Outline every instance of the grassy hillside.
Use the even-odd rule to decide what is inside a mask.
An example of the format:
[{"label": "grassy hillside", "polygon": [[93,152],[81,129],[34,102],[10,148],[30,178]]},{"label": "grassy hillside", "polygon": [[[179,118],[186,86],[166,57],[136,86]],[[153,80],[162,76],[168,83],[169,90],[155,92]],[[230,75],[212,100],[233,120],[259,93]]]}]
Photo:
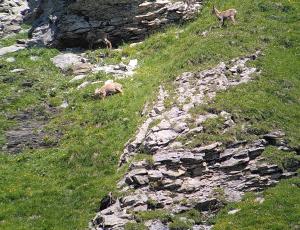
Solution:
[{"label": "grassy hillside", "polygon": [[[242,202],[235,204],[228,205],[217,217],[214,221],[216,224],[214,229],[219,230],[247,229],[268,230],[282,230],[297,229],[300,223],[299,219],[300,209],[299,183],[300,181],[298,177],[287,181],[283,181],[278,185],[275,188],[269,189],[262,194],[265,200],[262,204],[256,201],[257,198],[252,194],[248,194]],[[235,209],[240,209],[239,212],[233,215],[227,215],[228,211]]]},{"label": "grassy hillside", "polygon": [[[142,45],[132,48],[125,44],[122,53],[115,52],[110,61],[119,61],[122,55],[126,55],[130,58],[138,58],[140,67],[133,79],[122,80],[125,90],[124,96],[117,95],[102,101],[95,101],[90,95],[96,86],[90,86],[80,91],[76,91],[76,85],[69,83],[70,77],[63,76],[50,62],[50,58],[59,52],[53,49],[29,49],[0,58],[0,63],[4,63],[0,71],[0,144],[4,142],[4,132],[15,124],[7,119],[7,114],[15,114],[29,107],[37,108],[45,102],[55,106],[60,104],[64,98],[68,99],[70,106],[50,122],[48,129],[53,131],[58,130],[64,133],[59,145],[51,148],[35,150],[26,150],[20,155],[12,156],[3,152],[0,156],[0,229],[83,229],[87,226],[88,220],[92,218],[100,198],[109,191],[114,190],[116,182],[125,171],[117,172],[117,162],[125,143],[135,132],[142,119],[139,114],[145,102],[154,99],[159,85],[171,81],[182,72],[193,70],[202,70],[235,57],[251,53],[258,49],[262,49],[265,55],[254,63],[262,70],[262,75],[253,82],[219,94],[212,106],[218,109],[225,109],[233,114],[240,121],[252,125],[249,134],[259,134],[275,128],[281,128],[286,132],[292,146],[300,146],[300,85],[299,34],[300,4],[295,1],[284,0],[279,2],[268,0],[228,0],[226,1],[208,1],[200,15],[195,21],[179,27],[175,26],[148,38]],[[262,212],[272,212],[272,229],[281,229],[287,222],[282,221],[282,212],[274,210],[273,202],[282,206],[284,212],[300,212],[299,206],[291,207],[291,203],[297,202],[296,199],[289,202],[283,202],[285,192],[289,191],[293,197],[300,197],[299,189],[290,189],[294,183],[300,183],[298,179],[285,182],[267,193],[276,194],[263,207]],[[238,11],[238,25],[212,29],[205,37],[200,34],[218,22],[210,13],[213,2],[221,8],[235,7]],[[237,228],[241,223],[244,229],[252,229],[252,223],[242,211],[238,218],[220,215],[217,225],[218,229],[232,229],[230,223]],[[21,86],[24,78],[35,82],[32,88],[26,90]],[[89,79],[105,79],[110,77],[102,74],[90,75]],[[26,68],[25,74],[10,73],[13,68]],[[297,224],[297,216],[289,214],[288,223]],[[5,59],[12,56],[16,58],[16,63],[6,63]],[[257,222],[261,223],[265,220],[263,215],[256,215]],[[30,56],[40,56],[37,62],[30,61]],[[8,76],[14,78],[12,82],[4,81]],[[255,210],[255,206],[250,206],[252,214]],[[1,44],[9,44],[8,40]],[[247,205],[247,201],[240,206]]]}]

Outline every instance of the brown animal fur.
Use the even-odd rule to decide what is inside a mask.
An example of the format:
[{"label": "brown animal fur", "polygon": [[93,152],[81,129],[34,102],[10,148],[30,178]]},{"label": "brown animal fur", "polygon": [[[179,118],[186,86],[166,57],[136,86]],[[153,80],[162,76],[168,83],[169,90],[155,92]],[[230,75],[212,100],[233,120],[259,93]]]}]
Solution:
[{"label": "brown animal fur", "polygon": [[92,30],[87,33],[86,40],[88,41],[89,45],[89,49],[93,49],[95,44],[104,43],[108,49],[112,49],[112,44],[108,39],[108,34],[104,32],[99,32]]},{"label": "brown animal fur", "polygon": [[235,9],[229,9],[224,11],[220,11],[214,6],[213,5],[213,9],[212,13],[216,15],[216,16],[220,21],[220,27],[224,26],[224,22],[227,20],[230,20],[234,23],[232,24],[236,24],[236,18],[237,10]]},{"label": "brown animal fur", "polygon": [[95,96],[98,97],[103,98],[103,100],[106,96],[114,94],[119,93],[123,94],[122,85],[118,83],[114,82],[111,82],[106,84],[100,88],[97,88],[95,91]]}]

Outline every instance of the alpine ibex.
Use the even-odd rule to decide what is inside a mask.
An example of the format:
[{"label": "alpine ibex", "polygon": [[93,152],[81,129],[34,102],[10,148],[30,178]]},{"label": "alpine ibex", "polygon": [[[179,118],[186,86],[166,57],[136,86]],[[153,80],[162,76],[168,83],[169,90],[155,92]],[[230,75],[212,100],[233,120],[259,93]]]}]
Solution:
[{"label": "alpine ibex", "polygon": [[212,13],[219,19],[221,24],[220,23],[220,27],[224,26],[224,22],[227,20],[231,20],[234,24],[236,24],[236,20],[235,19],[237,12],[237,10],[235,9],[230,9],[223,11],[219,11],[214,5],[213,8]]},{"label": "alpine ibex", "polygon": [[110,81],[106,83],[101,88],[97,88],[95,91],[94,95],[95,97],[99,97],[103,99],[107,96],[110,95],[114,94],[119,93],[123,94],[122,85],[118,83],[111,81]]},{"label": "alpine ibex", "polygon": [[100,31],[96,31],[93,29],[87,33],[86,39],[88,43],[89,47],[89,49],[93,49],[95,44],[104,43],[108,49],[112,49],[112,45],[108,38],[108,34],[104,32]]}]

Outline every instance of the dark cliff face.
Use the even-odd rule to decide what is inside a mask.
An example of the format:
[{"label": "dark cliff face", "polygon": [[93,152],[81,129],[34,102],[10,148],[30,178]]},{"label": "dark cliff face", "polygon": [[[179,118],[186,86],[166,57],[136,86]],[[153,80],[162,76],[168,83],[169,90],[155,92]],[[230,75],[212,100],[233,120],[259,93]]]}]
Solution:
[{"label": "dark cliff face", "polygon": [[35,41],[48,46],[54,46],[59,48],[80,46],[87,47],[88,43],[86,36],[88,32],[103,32],[107,33],[109,38],[115,46],[125,41],[138,41],[143,39],[150,33],[170,23],[178,23],[192,18],[198,11],[201,5],[197,2],[189,6],[182,2],[177,2],[166,0],[147,1],[139,0],[59,0],[40,0],[38,6],[32,10],[32,18],[34,18],[33,27],[30,33]]}]

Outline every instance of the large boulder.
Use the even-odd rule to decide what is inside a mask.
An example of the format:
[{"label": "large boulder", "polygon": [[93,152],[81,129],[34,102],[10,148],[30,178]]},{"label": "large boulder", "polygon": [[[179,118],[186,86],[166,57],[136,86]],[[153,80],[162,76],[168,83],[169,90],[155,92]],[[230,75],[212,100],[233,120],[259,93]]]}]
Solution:
[{"label": "large boulder", "polygon": [[199,10],[201,5],[197,1],[190,5],[180,1],[162,0],[149,1],[139,0],[76,0],[51,0],[53,1],[40,0],[38,6],[31,10],[31,14],[30,19],[34,18],[33,26],[29,34],[35,42],[38,42],[44,45],[60,47],[73,47],[77,46],[88,47],[87,34],[90,33],[103,32],[107,33],[114,46],[124,41],[137,41],[142,39],[150,33],[170,23],[181,22],[193,18]]}]

